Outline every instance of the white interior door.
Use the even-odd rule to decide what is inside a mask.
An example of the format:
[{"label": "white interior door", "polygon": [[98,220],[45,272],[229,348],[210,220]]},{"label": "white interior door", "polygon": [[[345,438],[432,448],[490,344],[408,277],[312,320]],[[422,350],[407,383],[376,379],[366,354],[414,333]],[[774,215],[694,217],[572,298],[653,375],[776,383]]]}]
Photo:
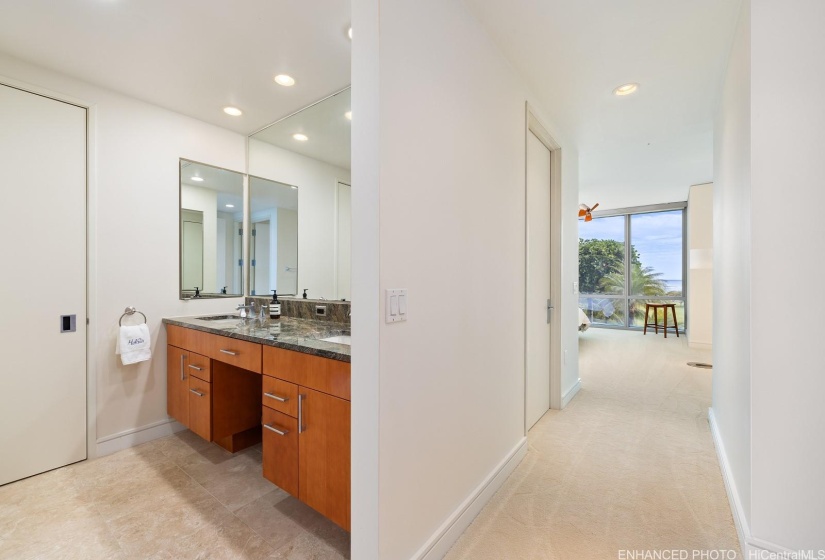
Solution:
[{"label": "white interior door", "polygon": [[526,416],[528,428],[532,427],[550,408],[550,354],[551,334],[548,309],[551,281],[551,151],[530,131],[527,142],[527,173],[526,190],[527,226],[526,241],[527,253],[526,266]]},{"label": "white interior door", "polygon": [[194,290],[197,286],[200,290],[205,291],[204,281],[204,229],[202,220],[191,216],[196,212],[185,211],[183,215],[182,230],[182,245],[181,250],[183,255],[182,276],[182,290]]},{"label": "white interior door", "polygon": [[336,234],[337,244],[336,253],[337,299],[351,299],[351,186],[344,183],[339,182],[337,186],[337,230]]},{"label": "white interior door", "polygon": [[[0,380],[0,485],[85,459],[86,451],[86,109],[0,84],[0,187],[3,193],[4,216],[0,223],[0,261],[3,267],[0,283],[4,306],[0,319],[0,351],[3,357]],[[77,331],[61,333],[61,328],[74,325]],[[75,316],[64,324],[61,316]]]}]

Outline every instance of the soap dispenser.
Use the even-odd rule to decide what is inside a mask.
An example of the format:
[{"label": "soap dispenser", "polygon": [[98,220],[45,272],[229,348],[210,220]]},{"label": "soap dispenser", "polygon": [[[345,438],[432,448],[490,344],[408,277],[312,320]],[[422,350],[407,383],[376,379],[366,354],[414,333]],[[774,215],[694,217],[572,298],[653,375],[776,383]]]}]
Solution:
[{"label": "soap dispenser", "polygon": [[273,296],[272,300],[269,305],[270,311],[270,318],[274,320],[280,319],[281,315],[281,303],[278,299],[277,290],[273,290]]}]

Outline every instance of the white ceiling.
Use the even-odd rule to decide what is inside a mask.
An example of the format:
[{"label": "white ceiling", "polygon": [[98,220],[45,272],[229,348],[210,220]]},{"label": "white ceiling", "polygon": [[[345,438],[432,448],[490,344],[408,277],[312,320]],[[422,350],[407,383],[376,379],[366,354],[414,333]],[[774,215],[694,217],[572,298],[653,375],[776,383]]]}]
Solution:
[{"label": "white ceiling", "polygon": [[[351,121],[344,115],[351,110],[351,89],[346,90],[275,124],[257,133],[254,138],[277,146],[348,170],[351,168]],[[297,133],[304,133],[309,139],[303,142],[295,140],[292,136]]]},{"label": "white ceiling", "polygon": [[[686,200],[689,185],[713,180],[713,115],[741,0],[554,0],[532,1],[465,0],[560,128],[579,147],[580,200],[591,205],[600,201],[601,209]],[[633,95],[617,98],[611,90],[627,82],[638,82],[641,88]]]},{"label": "white ceiling", "polygon": [[[338,0],[246,0],[239,2],[212,0],[3,0],[0,21],[0,51],[21,59],[99,85],[244,134],[249,133],[349,85],[351,46],[347,33],[350,21],[350,3]],[[297,83],[291,87],[281,87],[272,80],[275,75],[283,73],[293,76]],[[221,109],[229,104],[243,109],[242,117],[227,116]]]}]

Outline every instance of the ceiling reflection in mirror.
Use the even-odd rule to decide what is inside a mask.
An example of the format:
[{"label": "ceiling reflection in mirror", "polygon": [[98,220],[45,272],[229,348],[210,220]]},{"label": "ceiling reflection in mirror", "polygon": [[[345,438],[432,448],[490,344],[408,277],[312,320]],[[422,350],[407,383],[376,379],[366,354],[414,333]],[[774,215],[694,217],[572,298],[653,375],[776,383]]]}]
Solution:
[{"label": "ceiling reflection in mirror", "polygon": [[[297,259],[300,263],[294,277],[285,277],[289,263],[278,263],[276,282],[278,293],[302,293],[306,288],[309,299],[350,299],[350,241],[351,93],[348,88],[267,127],[249,138],[249,174],[283,186],[294,187],[301,199],[297,209]],[[254,209],[259,204],[257,200],[275,186],[255,187],[250,177],[250,203]],[[264,295],[259,279],[255,278],[255,293]],[[294,292],[284,290],[281,286],[294,287]],[[254,279],[250,273],[250,287]],[[270,287],[273,277],[270,273]]]}]

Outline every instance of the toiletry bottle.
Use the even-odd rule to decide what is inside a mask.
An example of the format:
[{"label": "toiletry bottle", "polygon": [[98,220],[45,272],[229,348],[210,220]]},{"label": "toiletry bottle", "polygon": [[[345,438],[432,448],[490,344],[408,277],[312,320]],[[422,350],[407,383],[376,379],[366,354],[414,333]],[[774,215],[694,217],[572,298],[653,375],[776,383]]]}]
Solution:
[{"label": "toiletry bottle", "polygon": [[274,320],[280,319],[281,315],[281,303],[278,299],[277,290],[273,290],[273,300],[269,303],[270,313],[270,318]]}]

